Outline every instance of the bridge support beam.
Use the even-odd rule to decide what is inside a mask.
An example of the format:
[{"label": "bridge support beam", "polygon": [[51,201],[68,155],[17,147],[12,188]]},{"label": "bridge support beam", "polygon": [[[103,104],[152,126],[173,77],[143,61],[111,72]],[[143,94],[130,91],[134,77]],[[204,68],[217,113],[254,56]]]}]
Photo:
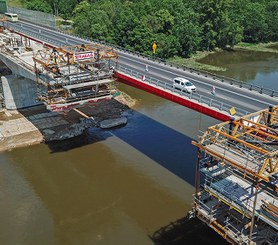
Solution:
[{"label": "bridge support beam", "polygon": [[19,109],[23,108],[37,105],[41,104],[36,101],[36,82],[26,78],[14,75],[9,75],[5,76],[1,76],[1,80],[3,89],[3,92],[6,108],[11,110],[15,109]]}]

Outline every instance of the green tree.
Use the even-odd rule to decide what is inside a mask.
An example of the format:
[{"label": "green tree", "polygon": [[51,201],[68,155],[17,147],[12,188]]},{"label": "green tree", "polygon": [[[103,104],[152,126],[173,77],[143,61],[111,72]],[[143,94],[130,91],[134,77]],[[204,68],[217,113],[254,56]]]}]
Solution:
[{"label": "green tree", "polygon": [[135,25],[136,25],[133,29],[128,32],[128,36],[126,41],[127,41],[125,45],[126,48],[137,51],[143,53],[147,53],[148,50],[151,45],[152,41],[152,37],[149,30],[145,25],[141,25],[141,23],[137,20],[134,21],[136,22]]},{"label": "green tree", "polygon": [[113,24],[113,39],[115,43],[123,47],[125,47],[128,45],[133,45],[130,43],[129,34],[136,26],[135,20],[137,19],[130,5],[130,3],[125,3],[119,11],[117,15],[117,18],[114,19]]},{"label": "green tree", "polygon": [[[157,55],[166,58],[176,55],[187,57],[198,50],[212,50],[217,47],[233,46],[242,40],[253,42],[272,40],[278,39],[277,28],[277,0],[137,0],[90,0],[86,1],[74,0],[67,0],[68,6],[64,6],[63,0],[47,0],[51,7],[58,6],[59,13],[67,18],[71,18],[72,8],[75,6],[73,13],[74,29],[77,34],[111,42],[130,49],[145,53],[151,53],[151,43],[155,39],[158,45]],[[29,0],[32,2],[40,0]]]},{"label": "green tree", "polygon": [[46,2],[42,0],[34,0],[26,2],[26,8],[31,10],[44,12],[47,13],[52,13],[52,9],[50,5]]},{"label": "green tree", "polygon": [[90,21],[91,13],[91,5],[86,1],[82,1],[76,6],[73,12],[73,19],[74,23],[73,25],[75,33],[83,36],[84,37],[90,37],[91,31],[91,25]]},{"label": "green tree", "polygon": [[60,16],[66,20],[67,20],[71,19],[73,12],[74,9],[77,5],[79,1],[77,0],[70,0],[64,1],[60,0],[58,3],[59,15]]},{"label": "green tree", "polygon": [[230,24],[226,26],[227,27],[223,30],[223,34],[220,40],[219,41],[219,47],[224,48],[227,46],[234,47],[234,45],[235,45],[242,41],[243,37],[243,29],[238,22],[234,21],[236,22],[230,22]]},{"label": "green tree", "polygon": [[[216,46],[221,47],[225,47],[226,45],[236,43],[240,38],[241,29],[240,28],[239,23],[233,23],[229,15],[229,8],[232,0],[201,0],[199,4],[198,10],[200,15],[200,24],[202,28],[202,46],[204,49],[211,50],[215,48]],[[233,36],[236,37],[238,38],[233,38]]]},{"label": "green tree", "polygon": [[100,40],[106,40],[110,39],[109,34],[109,30],[111,26],[111,23],[105,11],[91,8],[90,13],[90,22],[91,26],[90,31],[90,37]]},{"label": "green tree", "polygon": [[267,39],[267,32],[268,26],[266,20],[267,17],[264,5],[257,2],[250,2],[245,6],[246,11],[244,14],[242,22],[242,26],[244,27],[244,41],[248,42],[255,43],[268,40]]},{"label": "green tree", "polygon": [[144,20],[145,24],[150,27],[151,31],[155,33],[160,33],[158,32],[165,33],[171,33],[172,28],[174,24],[174,18],[169,12],[167,9],[161,9],[156,12],[150,14],[145,16]]},{"label": "green tree", "polygon": [[266,17],[266,22],[268,26],[267,40],[270,41],[278,41],[278,24],[277,26],[278,20],[278,1],[271,1],[266,3],[266,13],[267,19]]},{"label": "green tree", "polygon": [[201,39],[200,32],[201,34],[201,29],[198,24],[198,21],[199,15],[194,12],[192,8],[183,4],[181,5],[175,5],[178,7],[175,11],[176,13],[175,18],[175,22],[173,28],[173,33],[176,38],[177,38],[178,42],[177,46],[178,54],[179,55],[183,57],[188,57],[193,53],[200,48],[199,47]]},{"label": "green tree", "polygon": [[156,56],[160,58],[166,59],[170,57],[172,57],[178,55],[179,48],[178,50],[179,45],[179,41],[176,36],[172,35],[168,35],[164,33],[158,33],[153,36],[151,41],[149,42],[149,46],[151,46],[152,42],[152,40],[156,40],[157,45]]}]

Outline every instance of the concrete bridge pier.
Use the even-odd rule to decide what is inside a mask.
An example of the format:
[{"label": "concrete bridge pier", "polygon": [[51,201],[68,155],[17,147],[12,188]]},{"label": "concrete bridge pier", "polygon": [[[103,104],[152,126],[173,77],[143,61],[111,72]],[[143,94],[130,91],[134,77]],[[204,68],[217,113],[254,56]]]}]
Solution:
[{"label": "concrete bridge pier", "polygon": [[36,93],[37,89],[36,86],[36,82],[30,79],[20,76],[16,75],[12,74],[14,75],[9,75],[1,76],[1,80],[3,91],[3,93],[5,104],[6,109],[11,110],[24,108],[41,104],[41,102],[37,102],[36,99]]}]

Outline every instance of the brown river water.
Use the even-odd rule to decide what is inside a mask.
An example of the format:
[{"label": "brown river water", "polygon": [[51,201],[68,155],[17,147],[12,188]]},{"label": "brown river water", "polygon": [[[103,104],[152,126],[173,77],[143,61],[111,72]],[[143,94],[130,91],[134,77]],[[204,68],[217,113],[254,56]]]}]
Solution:
[{"label": "brown river water", "polygon": [[[26,244],[30,245],[45,244],[74,244],[137,245],[157,244],[150,237],[158,230],[184,217],[191,208],[193,200],[195,167],[197,151],[190,142],[197,139],[207,127],[219,122],[216,120],[166,100],[131,87],[120,85],[120,89],[139,101],[132,111],[126,113],[128,124],[124,127],[111,130],[89,129],[81,136],[73,140],[33,146],[0,153],[0,244]],[[277,90],[278,55],[255,53],[244,60],[245,54],[238,53],[236,58],[222,53],[218,58],[210,56],[204,61],[215,65],[219,59],[226,65],[228,70],[221,74],[248,82],[259,84],[268,84]],[[185,231],[183,240],[166,244],[226,244],[213,231],[210,233],[194,231],[194,226],[191,232]]]}]

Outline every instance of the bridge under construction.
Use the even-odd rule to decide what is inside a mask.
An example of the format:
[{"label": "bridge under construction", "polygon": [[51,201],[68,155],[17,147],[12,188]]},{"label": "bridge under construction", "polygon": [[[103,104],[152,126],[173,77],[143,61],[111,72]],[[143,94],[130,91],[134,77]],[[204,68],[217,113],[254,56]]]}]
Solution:
[{"label": "bridge under construction", "polygon": [[[77,106],[84,103],[95,102],[112,98],[112,94],[116,92],[115,88],[115,79],[113,78],[114,68],[111,64],[111,60],[117,60],[118,56],[112,49],[96,44],[85,44],[57,47],[42,45],[27,38],[6,30],[2,29],[2,33],[0,33],[1,51],[4,61],[8,67],[12,69],[13,73],[29,78],[36,82],[36,101],[44,103],[49,110],[53,111],[66,110]],[[17,97],[17,95],[12,95],[9,97]],[[18,97],[22,97],[19,93]]]},{"label": "bridge under construction", "polygon": [[267,109],[227,122],[218,124],[208,128],[200,138],[199,142],[192,142],[198,149],[198,159],[196,167],[196,191],[193,211],[196,216],[207,224],[232,244],[278,244],[278,202],[277,198],[278,186],[278,107],[271,107]]},{"label": "bridge under construction", "polygon": [[93,101],[97,98],[106,99],[112,97],[112,91],[114,91],[113,68],[110,63],[110,60],[118,58],[117,54],[111,50],[99,45],[94,45],[79,45],[56,48],[47,48],[36,52],[33,58],[35,65],[36,81],[38,85],[38,100],[44,102],[50,110],[54,110],[65,109],[70,106],[77,105],[81,102],[85,103]]}]

